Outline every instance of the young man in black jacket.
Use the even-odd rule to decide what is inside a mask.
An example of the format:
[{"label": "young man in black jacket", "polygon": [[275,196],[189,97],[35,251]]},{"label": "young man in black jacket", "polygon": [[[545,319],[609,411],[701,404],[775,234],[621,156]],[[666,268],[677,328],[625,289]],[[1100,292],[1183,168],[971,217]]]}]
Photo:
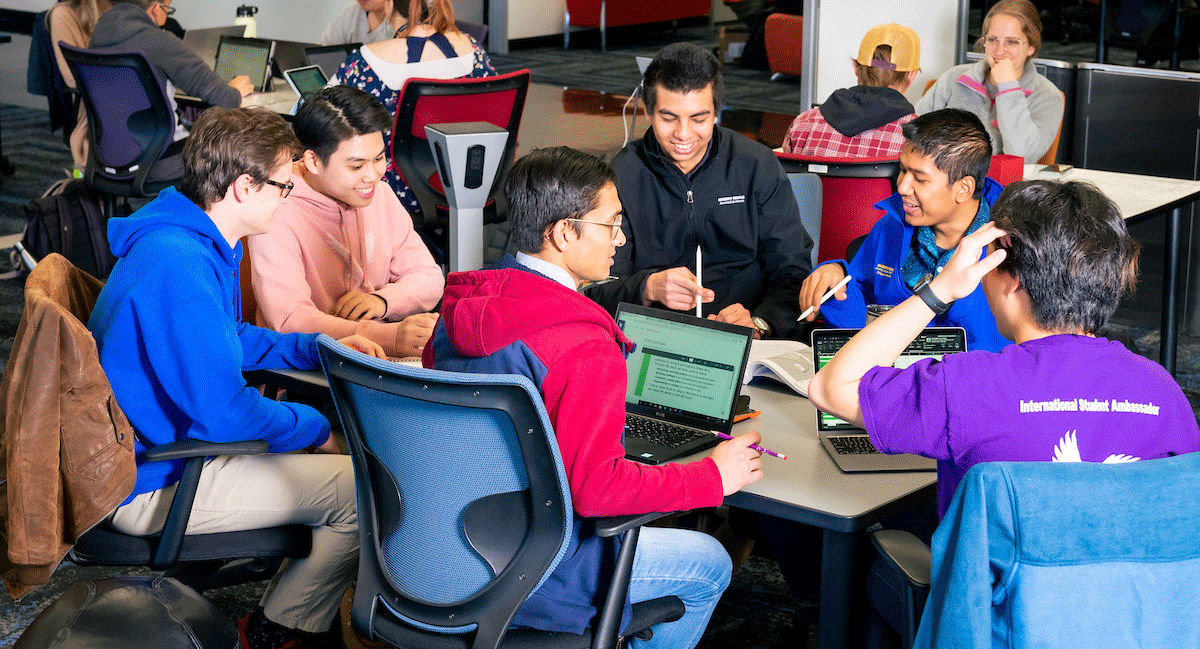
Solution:
[{"label": "young man in black jacket", "polygon": [[[754,328],[760,337],[792,335],[796,329],[798,289],[811,268],[811,239],[803,229],[791,185],[770,149],[716,123],[722,105],[723,85],[719,61],[709,52],[689,42],[664,47],[646,70],[643,84],[650,128],[642,139],[630,143],[614,159],[618,192],[626,214],[622,227],[628,243],[617,251],[612,271],[618,278],[589,289],[587,294],[612,312],[620,300],[679,310],[695,310],[698,299],[706,317]],[[703,268],[697,284],[697,246]]]}]

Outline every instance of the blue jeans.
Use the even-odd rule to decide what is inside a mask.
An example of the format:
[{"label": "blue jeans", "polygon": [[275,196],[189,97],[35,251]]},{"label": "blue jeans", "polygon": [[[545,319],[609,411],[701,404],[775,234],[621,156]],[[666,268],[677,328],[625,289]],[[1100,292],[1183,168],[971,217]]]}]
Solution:
[{"label": "blue jeans", "polygon": [[696,646],[701,638],[719,598],[730,583],[732,568],[731,559],[722,545],[708,534],[687,530],[645,527],[640,534],[633,564],[628,598],[634,603],[671,595],[679,596],[687,609],[681,620],[653,627],[654,638],[649,641],[633,640],[631,646],[637,649],[667,648],[674,649],[690,649]]}]

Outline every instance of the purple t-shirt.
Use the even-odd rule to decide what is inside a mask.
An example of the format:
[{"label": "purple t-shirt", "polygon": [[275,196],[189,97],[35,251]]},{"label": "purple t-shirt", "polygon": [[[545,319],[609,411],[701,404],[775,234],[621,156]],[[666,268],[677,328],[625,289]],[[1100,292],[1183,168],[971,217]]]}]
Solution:
[{"label": "purple t-shirt", "polygon": [[859,397],[866,430],[879,450],[890,453],[916,453],[938,460],[938,516],[944,514],[963,475],[976,463],[991,461],[1071,461],[1116,462],[1165,457],[1200,450],[1200,433],[1195,415],[1177,383],[1160,365],[1130,352],[1118,342],[1078,335],[1055,335],[1004,348],[1000,353],[977,351],[947,356],[940,362],[925,359],[903,370],[880,366],[868,371],[859,384]]}]

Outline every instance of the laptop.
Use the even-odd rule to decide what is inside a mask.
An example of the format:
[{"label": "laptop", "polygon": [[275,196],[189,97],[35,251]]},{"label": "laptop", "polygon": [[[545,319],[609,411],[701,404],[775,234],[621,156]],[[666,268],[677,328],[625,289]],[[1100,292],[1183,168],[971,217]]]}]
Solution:
[{"label": "laptop", "polygon": [[254,92],[270,91],[271,65],[274,49],[274,42],[266,39],[246,38],[226,35],[221,37],[214,67],[216,74],[227,82],[238,76],[248,76],[254,85]]},{"label": "laptop", "polygon": [[272,66],[272,75],[277,78],[283,78],[285,70],[303,67],[308,65],[304,51],[306,47],[312,47],[311,43],[275,39],[275,48]]},{"label": "laptop", "polygon": [[316,65],[311,65],[283,71],[284,78],[293,91],[297,94],[298,98],[291,111],[293,115],[303,103],[308,95],[318,91],[325,87],[327,80],[320,67]]},{"label": "laptop", "polygon": [[360,42],[335,45],[304,48],[306,63],[310,65],[318,65],[329,79],[335,76],[340,67],[347,57],[361,46]]},{"label": "laptop", "polygon": [[[818,436],[823,447],[843,472],[928,471],[936,470],[936,460],[913,454],[884,454],[875,449],[866,431],[846,421],[818,410],[816,414]],[[959,327],[925,328],[892,365],[902,369],[925,358],[941,359],[944,355],[966,351],[965,329]],[[814,366],[819,370],[861,329],[817,329],[812,332],[812,348],[814,356]]]},{"label": "laptop", "polygon": [[186,45],[201,58],[210,69],[214,67],[217,52],[219,48],[221,36],[244,36],[245,25],[234,25],[230,26],[207,28],[194,28],[186,31],[183,40]]},{"label": "laptop", "polygon": [[660,464],[710,448],[721,441],[712,431],[730,434],[743,375],[753,337],[753,329],[699,318],[688,314],[620,303],[616,316],[617,324],[636,347],[627,357],[626,427],[624,440],[627,458],[649,464]]}]

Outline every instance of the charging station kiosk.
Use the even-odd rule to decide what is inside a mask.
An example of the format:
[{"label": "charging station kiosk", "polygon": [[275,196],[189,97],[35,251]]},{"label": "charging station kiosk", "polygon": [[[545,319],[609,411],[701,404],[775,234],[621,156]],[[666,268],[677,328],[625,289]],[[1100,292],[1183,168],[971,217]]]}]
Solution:
[{"label": "charging station kiosk", "polygon": [[448,266],[450,272],[477,270],[483,267],[483,210],[498,170],[508,137],[508,131],[486,122],[465,122],[445,124],[427,124],[425,130],[450,208]]}]

